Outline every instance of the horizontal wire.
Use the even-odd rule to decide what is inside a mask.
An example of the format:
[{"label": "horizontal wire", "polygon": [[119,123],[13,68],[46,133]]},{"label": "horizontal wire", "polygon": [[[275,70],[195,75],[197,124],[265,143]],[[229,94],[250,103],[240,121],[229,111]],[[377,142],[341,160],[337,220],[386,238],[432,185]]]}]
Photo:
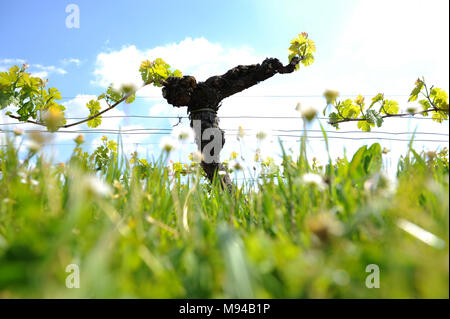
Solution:
[{"label": "horizontal wire", "polygon": [[[219,119],[224,118],[248,118],[253,119],[251,118],[260,119],[302,119],[305,117],[285,116],[249,116],[243,115],[245,116],[218,116]],[[409,119],[432,120],[432,118],[430,117],[414,117],[409,115],[407,116],[402,116],[392,117],[390,118],[401,119]],[[329,119],[328,117],[316,117],[316,119],[330,120]]]},{"label": "horizontal wire", "polygon": [[[244,118],[253,119],[294,119],[299,120],[297,119],[302,119],[305,117],[297,116],[266,116],[244,115],[237,115],[235,116],[218,116],[219,119],[227,118],[234,119]],[[111,116],[102,116],[102,118],[142,118],[175,119],[188,119],[188,116],[156,116],[134,115],[113,115]],[[427,119],[432,120],[432,118],[422,117],[404,116],[400,116],[396,119]],[[86,118],[74,117],[72,118],[65,118],[72,120],[80,120]],[[329,117],[316,117],[316,119],[329,120]]]},{"label": "horizontal wire", "polygon": [[[263,116],[243,115],[238,116],[218,116],[219,119],[285,119],[296,120],[303,119],[303,117],[297,116]],[[102,117],[103,119],[108,118],[132,118],[155,119],[188,119],[188,116],[157,116],[135,115],[107,115]],[[391,118],[397,119],[420,120],[434,120],[430,117],[425,117],[403,116],[400,116]],[[19,122],[15,123],[11,122],[9,123],[0,123],[0,126],[11,125],[18,125],[31,124],[26,122]],[[65,120],[81,120],[86,119],[86,117],[69,117]],[[325,120],[329,120],[329,117],[317,117],[317,119]]]},{"label": "horizontal wire", "polygon": [[[228,98],[324,98],[324,94],[313,94],[311,95],[236,95]],[[160,99],[165,99],[162,95],[151,95],[147,96],[143,95],[135,96],[135,98]],[[95,94],[83,94],[80,96],[62,96],[61,99],[67,99],[84,98],[87,96],[98,96]],[[411,95],[406,94],[385,94],[385,95],[397,97],[407,97]],[[339,94],[339,97],[344,97],[357,96],[361,93],[354,94]],[[360,95],[366,96],[375,96],[378,94],[362,94]]]},{"label": "horizontal wire", "polygon": [[[102,117],[102,119],[109,118],[134,118],[155,119],[188,119],[188,116],[156,116],[134,115],[107,115]],[[304,117],[296,116],[298,117],[292,116],[249,116],[243,115],[245,116],[219,116],[219,119],[224,118],[251,118],[260,119],[264,118],[271,119],[301,119]],[[11,122],[9,123],[0,123],[0,125],[8,125],[27,124],[31,124],[26,122],[19,122],[15,123]],[[88,117],[69,117],[65,120],[82,120]],[[324,117],[318,117],[318,119],[328,120],[330,118]]]},{"label": "horizontal wire", "polygon": [[[399,132],[377,131],[368,131],[370,132],[362,131],[325,131],[325,133],[336,134],[346,134],[350,133],[355,134],[357,133],[362,134],[381,134],[398,135],[411,134],[420,135],[418,134],[430,135],[449,136],[449,134],[447,133],[425,132]],[[269,132],[271,131],[284,132],[300,132],[298,133],[304,132],[304,130],[298,129],[299,130],[277,129],[266,130]],[[322,130],[318,130],[308,129],[305,131],[310,132],[317,132],[321,134]],[[237,131],[240,129],[224,129],[222,130],[229,131]],[[244,131],[250,130],[257,131],[259,130],[257,129],[244,129]]]},{"label": "horizontal wire", "polygon": [[[402,141],[406,141],[407,143],[411,139],[402,139],[382,137],[353,137],[331,136],[327,136],[328,139],[354,140],[368,140],[372,139],[379,140]],[[172,134],[168,132],[150,132],[146,133],[142,132],[131,132],[129,133],[123,133],[123,135],[144,135],[142,134],[151,135],[165,135],[167,136]],[[416,139],[413,141],[430,142],[442,142],[446,143],[450,142],[447,140],[423,139]],[[293,137],[298,138],[298,135],[278,134],[274,134],[273,137]],[[322,136],[308,136],[307,139],[326,139]],[[227,136],[237,136],[240,134],[234,133],[230,134],[224,134]],[[106,132],[100,132],[103,134],[116,134],[118,133]],[[94,133],[98,134],[98,132],[89,131],[85,133]],[[8,133],[4,131],[0,131],[0,133]],[[66,133],[76,133],[72,132],[64,131]],[[47,131],[43,131],[41,132],[52,133]]]},{"label": "horizontal wire", "polygon": [[[131,134],[152,134],[161,133],[168,134],[174,129],[170,128],[137,128],[133,129],[126,129],[122,130],[118,129],[90,129],[68,130],[60,130],[56,132],[52,132],[45,130],[24,130],[24,133],[52,133],[56,134],[61,133],[75,134],[76,133],[99,134],[103,133],[108,134],[122,134],[126,135]],[[363,131],[324,131],[328,134],[375,134],[398,135],[404,135],[409,134],[422,135],[445,136],[449,136],[449,133],[425,132],[405,132],[371,131],[367,132]],[[264,132],[284,132],[292,133],[296,132],[301,133],[305,131],[301,129],[271,129]],[[224,132],[234,132],[239,131],[239,129],[229,128],[223,128]],[[307,129],[306,132],[322,133],[322,130]],[[4,130],[0,129],[0,133],[5,133],[7,132],[14,133],[14,130]],[[262,131],[258,129],[242,129],[245,131]]]},{"label": "horizontal wire", "polygon": [[[343,138],[333,137],[338,139],[355,140],[365,140],[370,139],[395,141],[408,142],[411,140],[403,139],[379,138]],[[123,142],[122,140],[121,144],[126,145],[133,145],[137,146],[144,145],[160,145],[160,143],[155,142],[141,143]],[[412,142],[427,142],[446,143],[450,142],[447,140],[438,140],[420,139],[416,139]],[[50,144],[45,144],[45,146],[75,146],[75,143],[48,143]],[[298,143],[302,140],[282,140],[281,143],[294,143],[292,142]],[[83,145],[99,146],[103,144],[99,143],[83,143]],[[316,136],[318,137],[309,137],[319,141],[326,141],[323,137]],[[185,145],[195,145],[195,143],[185,143]],[[8,145],[0,145],[0,147],[5,147]]]}]

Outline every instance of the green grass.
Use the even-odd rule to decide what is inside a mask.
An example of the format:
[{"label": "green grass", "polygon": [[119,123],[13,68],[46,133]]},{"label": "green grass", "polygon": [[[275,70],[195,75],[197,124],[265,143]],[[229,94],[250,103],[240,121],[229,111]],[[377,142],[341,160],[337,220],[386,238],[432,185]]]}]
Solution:
[{"label": "green grass", "polygon": [[[382,151],[378,144],[362,148],[350,159],[345,158],[322,168],[307,162],[305,148],[298,159],[285,158],[281,170],[237,187],[231,195],[204,181],[197,165],[192,165],[193,171],[185,177],[177,171],[172,176],[161,161],[151,164],[135,160],[133,166],[120,155],[106,149],[99,151],[96,163],[80,151],[75,151],[71,159],[64,165],[51,164],[41,155],[28,152],[27,160],[19,163],[18,150],[10,140],[0,153],[0,297],[5,298],[127,298],[421,298],[449,298],[449,197],[448,159],[444,154],[418,154],[412,150],[398,162],[397,183],[392,183],[382,172]],[[420,234],[409,234],[398,226],[401,220],[409,221],[432,233],[443,241],[426,242],[420,241]],[[68,264],[80,265],[80,289],[65,288]],[[380,270],[380,288],[368,289],[365,284],[368,264],[377,264]],[[323,181],[307,183],[304,175],[311,172],[320,174]]]}]

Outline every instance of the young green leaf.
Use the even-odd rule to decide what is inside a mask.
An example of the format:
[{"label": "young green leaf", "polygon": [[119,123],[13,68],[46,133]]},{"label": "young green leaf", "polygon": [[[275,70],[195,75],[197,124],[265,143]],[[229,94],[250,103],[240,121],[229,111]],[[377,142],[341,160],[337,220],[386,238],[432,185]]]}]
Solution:
[{"label": "young green leaf", "polygon": [[376,124],[370,123],[367,121],[358,121],[358,125],[357,123],[358,128],[362,130],[362,131],[369,132],[371,131],[371,127],[376,126],[374,125]]},{"label": "young green leaf", "polygon": [[385,100],[383,105],[381,109],[381,112],[385,114],[397,114],[399,110],[398,102],[391,100]]},{"label": "young green leaf", "polygon": [[413,102],[413,101],[417,100],[418,96],[420,92],[424,87],[424,81],[417,79],[416,83],[414,84],[416,85],[414,89],[412,91],[408,100],[409,102]]}]

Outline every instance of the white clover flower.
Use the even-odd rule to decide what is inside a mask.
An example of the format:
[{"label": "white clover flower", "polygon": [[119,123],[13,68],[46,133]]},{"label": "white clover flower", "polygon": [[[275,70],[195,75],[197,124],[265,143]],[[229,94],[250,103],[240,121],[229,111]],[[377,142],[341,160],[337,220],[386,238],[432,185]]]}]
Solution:
[{"label": "white clover flower", "polygon": [[333,272],[332,276],[333,280],[337,285],[344,286],[348,285],[350,281],[350,277],[348,273],[345,270],[341,269],[337,269]]},{"label": "white clover flower", "polygon": [[179,142],[175,139],[173,137],[169,137],[167,136],[162,138],[160,144],[160,148],[164,151],[168,153],[175,150],[179,148]]},{"label": "white clover flower", "polygon": [[110,195],[112,194],[112,190],[111,186],[100,179],[97,176],[93,175],[89,175],[84,178],[84,182],[86,189],[87,189],[94,194],[101,197],[105,197]]},{"label": "white clover flower", "polygon": [[235,159],[229,162],[229,166],[232,168],[237,171],[242,170],[246,169],[245,168],[245,164],[242,162]]},{"label": "white clover flower", "polygon": [[326,100],[328,106],[329,105],[335,103],[336,100],[339,95],[339,92],[334,90],[327,90],[324,92],[324,96]]},{"label": "white clover flower", "polygon": [[309,122],[313,120],[317,113],[317,108],[316,108],[312,106],[308,106],[310,107],[303,108],[301,112],[303,118],[304,118]]},{"label": "white clover flower", "polygon": [[375,181],[371,178],[367,180],[364,183],[364,188],[365,192],[369,192],[373,191],[376,187],[376,185]]},{"label": "white clover flower", "polygon": [[198,150],[193,153],[192,154],[192,161],[198,163],[200,163],[201,162],[203,158],[203,154],[199,151]]},{"label": "white clover flower", "polygon": [[239,126],[238,129],[238,136],[239,138],[243,138],[245,135],[245,131],[242,126]]},{"label": "white clover flower", "polygon": [[398,185],[398,180],[395,178],[393,178],[387,177],[387,188],[388,194],[390,194],[392,195],[396,193]]},{"label": "white clover flower", "polygon": [[311,122],[315,117],[318,112],[318,108],[315,106],[307,106],[305,107],[300,104],[302,103],[297,103],[296,107],[295,109],[300,112],[302,117],[304,118],[309,122]]},{"label": "white clover flower", "polygon": [[16,174],[23,179],[26,179],[27,178],[27,174],[25,172],[21,171]]},{"label": "white clover flower", "polygon": [[261,161],[261,152],[260,148],[257,148],[255,152],[255,158],[254,156],[255,162],[257,162]]},{"label": "white clover flower", "polygon": [[33,132],[29,134],[29,138],[25,143],[30,151],[35,153],[39,151],[44,145],[46,142],[48,138],[39,132]]},{"label": "white clover flower", "polygon": [[341,221],[337,219],[335,214],[326,212],[320,212],[322,213],[312,215],[306,219],[306,225],[310,232],[311,231],[320,242],[325,243],[330,242],[334,237],[338,237],[343,235],[345,231],[345,228]]},{"label": "white clover flower", "polygon": [[20,128],[16,127],[15,127],[13,131],[14,135],[16,136],[20,136],[24,134],[24,130]]},{"label": "white clover flower", "polygon": [[28,147],[29,151],[36,153],[37,152],[42,148],[42,144],[39,143],[33,140],[29,140],[25,142],[26,146]]},{"label": "white clover flower", "polygon": [[3,201],[3,203],[7,204],[10,203],[14,203],[15,201],[9,198],[4,198]]},{"label": "white clover flower", "polygon": [[194,131],[191,127],[187,126],[181,126],[175,128],[172,133],[174,137],[181,141],[191,141],[193,140],[195,135]]},{"label": "white clover flower", "polygon": [[426,155],[429,161],[432,161],[436,156],[436,152],[434,151],[428,151],[427,150]]},{"label": "white clover flower", "polygon": [[325,190],[327,186],[323,179],[319,174],[311,173],[307,173],[303,175],[302,178],[303,183],[316,186],[321,190]]},{"label": "white clover flower", "polygon": [[386,191],[385,195],[390,195],[395,194],[397,187],[398,182],[395,178],[391,178],[383,172],[372,175],[369,179],[365,181],[364,186],[364,190],[367,192],[372,192],[378,189],[385,189]]},{"label": "white clover flower", "polygon": [[170,159],[169,164],[167,167],[168,174],[169,176],[173,176],[175,173],[175,171],[173,167],[173,160],[172,162]]},{"label": "white clover flower", "polygon": [[267,136],[268,135],[267,132],[266,132],[262,130],[258,132],[257,131],[256,138],[261,141],[262,140],[264,140]]},{"label": "white clover flower", "polygon": [[30,184],[34,186],[38,186],[39,184],[39,182],[37,180],[33,179],[31,179],[30,182]]},{"label": "white clover flower", "polygon": [[122,83],[120,86],[119,90],[124,93],[127,94],[131,94],[136,91],[138,87],[137,86],[136,84],[132,82],[127,82],[129,83]]}]

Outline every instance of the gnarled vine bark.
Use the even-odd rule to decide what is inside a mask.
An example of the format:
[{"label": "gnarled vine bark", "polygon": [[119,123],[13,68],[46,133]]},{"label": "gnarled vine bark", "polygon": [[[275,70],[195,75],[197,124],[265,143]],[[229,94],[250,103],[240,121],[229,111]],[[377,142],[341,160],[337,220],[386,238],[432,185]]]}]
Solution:
[{"label": "gnarled vine bark", "polygon": [[[201,120],[201,125],[200,136],[196,137],[197,146],[204,156],[205,147],[212,141],[212,137],[201,139],[206,129],[213,129],[220,133],[222,148],[225,142],[224,133],[219,127],[219,121],[217,114],[222,100],[257,84],[273,76],[278,73],[283,74],[293,72],[300,61],[300,58],[294,57],[288,65],[284,66],[277,58],[267,58],[261,64],[245,65],[240,65],[219,76],[213,76],[202,82],[197,82],[194,76],[173,77],[169,77],[163,84],[162,94],[168,103],[176,107],[180,107],[187,106],[187,111],[193,128],[195,120]],[[217,160],[210,163],[202,161],[201,165],[210,181],[213,183],[215,178],[219,177],[222,187],[231,190],[233,186],[230,178],[223,165]],[[220,157],[216,154],[217,159]]]}]

